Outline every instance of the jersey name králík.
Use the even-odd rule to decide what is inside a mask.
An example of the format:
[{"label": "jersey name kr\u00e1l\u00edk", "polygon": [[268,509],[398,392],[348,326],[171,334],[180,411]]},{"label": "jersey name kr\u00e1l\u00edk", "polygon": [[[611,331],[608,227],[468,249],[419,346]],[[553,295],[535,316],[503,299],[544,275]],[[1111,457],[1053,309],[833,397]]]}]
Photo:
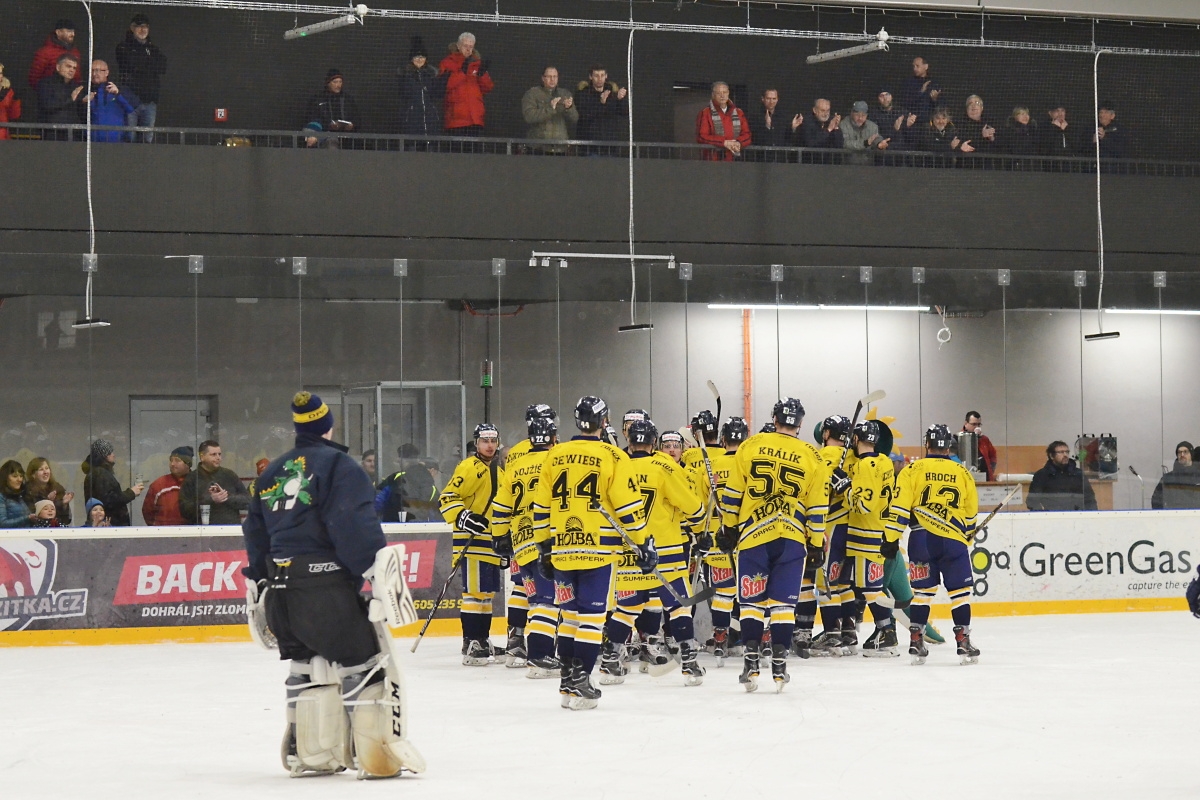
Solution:
[{"label": "jersey name kr\u00e1l\u00edk", "polygon": [[812,446],[788,434],[774,432],[756,434],[745,441],[738,450],[721,499],[725,524],[739,529],[739,550],[755,547],[780,538],[791,539],[817,547],[823,546],[828,498],[829,471]]}]

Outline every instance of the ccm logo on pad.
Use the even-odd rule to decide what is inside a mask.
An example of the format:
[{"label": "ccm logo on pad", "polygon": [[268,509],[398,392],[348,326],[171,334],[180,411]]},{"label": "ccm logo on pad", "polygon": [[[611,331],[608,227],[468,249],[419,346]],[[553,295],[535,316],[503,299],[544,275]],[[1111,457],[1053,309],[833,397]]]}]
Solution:
[{"label": "ccm logo on pad", "polygon": [[247,561],[243,550],[130,557],[126,557],[113,602],[114,605],[150,604],[200,600],[232,599],[243,597],[246,590],[239,572]]}]

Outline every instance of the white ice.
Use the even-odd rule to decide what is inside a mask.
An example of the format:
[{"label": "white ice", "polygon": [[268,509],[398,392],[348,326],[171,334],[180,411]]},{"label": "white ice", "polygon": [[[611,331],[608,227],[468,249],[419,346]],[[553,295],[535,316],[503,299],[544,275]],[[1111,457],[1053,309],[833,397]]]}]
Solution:
[{"label": "white ice", "polygon": [[634,673],[623,686],[606,687],[598,710],[572,712],[558,707],[557,680],[527,680],[522,670],[461,667],[456,638],[429,638],[404,664],[409,683],[411,737],[428,759],[428,774],[360,783],[349,774],[290,780],[279,764],[284,665],[251,644],[12,648],[0,650],[0,797],[123,800],[140,797],[245,799],[330,797],[453,798],[733,798],[876,797],[899,798],[1200,798],[1200,772],[1196,770],[1200,622],[1183,612],[978,619],[973,633],[983,655],[978,666],[960,667],[951,645],[932,647],[928,664],[915,668],[902,658],[788,661],[793,680],[780,696],[768,684],[750,696],[738,686],[735,662],[709,670],[702,687],[684,687],[678,672],[658,680]]}]

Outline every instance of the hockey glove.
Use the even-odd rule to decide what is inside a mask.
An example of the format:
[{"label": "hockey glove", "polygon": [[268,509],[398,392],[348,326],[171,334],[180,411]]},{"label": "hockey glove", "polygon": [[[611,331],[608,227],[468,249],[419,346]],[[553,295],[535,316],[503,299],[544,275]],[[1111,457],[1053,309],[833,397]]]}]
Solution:
[{"label": "hockey glove", "polygon": [[505,534],[499,536],[493,537],[492,543],[494,551],[499,555],[505,557],[511,557],[514,553],[511,534]]},{"label": "hockey glove", "polygon": [[881,542],[880,549],[881,555],[886,559],[894,558],[898,555],[899,549],[899,540],[890,541],[885,539]]},{"label": "hockey glove", "polygon": [[486,517],[464,509],[456,519],[456,527],[461,531],[477,534],[483,534],[487,533],[489,524]]},{"label": "hockey glove", "polygon": [[843,494],[851,485],[851,481],[847,473],[839,467],[834,469],[830,481],[830,488],[832,493],[837,494]]},{"label": "hockey glove", "polygon": [[635,563],[645,575],[654,571],[659,561],[659,557],[654,545],[653,536],[648,536],[644,544],[639,545],[635,559]]},{"label": "hockey glove", "polygon": [[546,540],[536,544],[539,554],[537,566],[540,575],[545,579],[549,581],[553,581],[555,576],[551,558],[552,548],[552,544],[550,540]]},{"label": "hockey glove", "polygon": [[806,546],[806,561],[805,570],[811,570],[818,569],[823,566],[825,559],[825,552],[823,547],[810,544]]},{"label": "hockey glove", "polygon": [[696,547],[701,551],[711,551],[714,546],[713,537],[709,532],[703,531],[696,536]]},{"label": "hockey glove", "polygon": [[732,553],[737,544],[739,537],[737,528],[724,525],[715,537],[715,542],[718,548],[726,553]]},{"label": "hockey glove", "polygon": [[1189,608],[1195,617],[1200,618],[1200,574],[1195,578],[1189,583],[1186,592],[1186,596]]}]

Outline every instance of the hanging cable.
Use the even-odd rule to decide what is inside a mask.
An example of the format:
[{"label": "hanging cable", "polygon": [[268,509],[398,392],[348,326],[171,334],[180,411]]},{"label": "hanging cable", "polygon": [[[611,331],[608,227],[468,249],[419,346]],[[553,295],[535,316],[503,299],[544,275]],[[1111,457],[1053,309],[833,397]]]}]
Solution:
[{"label": "hanging cable", "polygon": [[632,73],[633,39],[635,32],[632,28],[629,32],[627,47],[627,82],[628,138],[628,229],[631,278],[630,325],[636,325],[635,311],[636,301],[635,225],[634,210],[634,145],[633,122]]},{"label": "hanging cable", "polygon": [[[1100,138],[1097,130],[1093,134],[1095,149],[1096,191],[1096,203],[1098,246],[1098,260],[1099,282],[1097,303],[1098,319],[1098,329],[1100,333],[1104,333],[1104,326],[1102,300],[1105,277],[1104,250],[1104,241],[1101,196]],[[1094,95],[1093,126],[1097,125],[1099,108],[1098,81],[1098,64],[1100,56],[1112,51],[1103,49],[1096,52],[1093,64],[1093,91]]]}]

